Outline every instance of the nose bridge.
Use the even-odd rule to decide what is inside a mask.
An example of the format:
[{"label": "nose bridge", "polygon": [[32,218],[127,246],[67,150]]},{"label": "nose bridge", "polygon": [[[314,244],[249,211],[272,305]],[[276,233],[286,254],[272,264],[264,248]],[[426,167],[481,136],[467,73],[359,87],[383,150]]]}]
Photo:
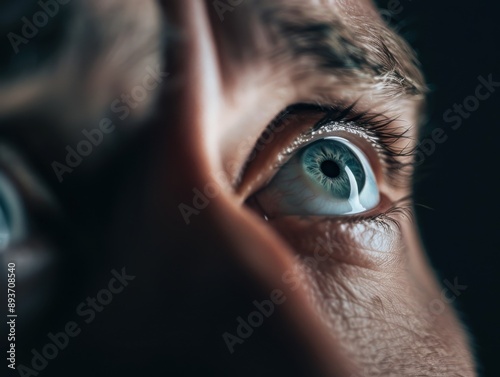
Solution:
[{"label": "nose bridge", "polygon": [[221,121],[219,116],[223,95],[223,90],[216,46],[214,42],[210,23],[207,13],[207,2],[198,0],[166,1],[164,6],[172,33],[176,35],[169,49],[167,62],[172,84],[169,91],[162,100],[161,107],[167,109],[168,114],[162,119],[163,127],[168,128],[168,135],[164,141],[167,145],[165,149],[175,151],[175,159],[182,159],[184,166],[189,166],[189,171],[180,174],[199,182],[208,180],[206,174],[216,158],[216,146],[217,124]]}]

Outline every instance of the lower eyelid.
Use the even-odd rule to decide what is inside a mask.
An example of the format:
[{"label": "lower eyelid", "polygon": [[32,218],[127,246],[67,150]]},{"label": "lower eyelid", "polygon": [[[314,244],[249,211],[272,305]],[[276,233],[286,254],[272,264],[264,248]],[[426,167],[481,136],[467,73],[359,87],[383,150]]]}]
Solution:
[{"label": "lower eyelid", "polygon": [[346,223],[337,219],[320,219],[288,217],[270,220],[269,224],[290,246],[299,256],[316,264],[318,268],[332,264],[347,264],[375,270],[385,269],[392,263],[398,263],[404,252],[401,233],[397,225],[376,221],[366,220],[353,223]]}]

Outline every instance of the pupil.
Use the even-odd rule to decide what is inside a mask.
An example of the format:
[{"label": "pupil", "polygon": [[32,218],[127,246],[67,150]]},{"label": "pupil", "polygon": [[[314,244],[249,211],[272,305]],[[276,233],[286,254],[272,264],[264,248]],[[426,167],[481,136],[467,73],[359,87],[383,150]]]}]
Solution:
[{"label": "pupil", "polygon": [[330,160],[326,160],[321,163],[320,168],[323,174],[324,174],[330,178],[335,178],[339,176],[340,174],[340,168],[336,162]]}]

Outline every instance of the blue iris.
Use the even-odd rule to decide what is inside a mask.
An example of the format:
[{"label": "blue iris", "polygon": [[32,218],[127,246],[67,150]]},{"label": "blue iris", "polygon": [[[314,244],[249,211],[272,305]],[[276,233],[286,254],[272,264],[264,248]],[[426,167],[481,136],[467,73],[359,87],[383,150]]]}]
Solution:
[{"label": "blue iris", "polygon": [[259,193],[257,198],[261,206],[269,216],[290,215],[343,215],[360,213],[372,209],[379,203],[380,197],[375,176],[368,159],[358,147],[346,139],[338,136],[330,136],[312,143],[299,150],[278,172],[268,186]]},{"label": "blue iris", "polygon": [[348,166],[354,177],[357,185],[356,189],[358,193],[363,189],[366,179],[365,173],[361,163],[354,153],[344,144],[338,141],[325,139],[316,142],[304,149],[301,160],[302,160],[303,167],[309,178],[337,198],[341,198],[348,199],[351,194],[351,181],[346,169]]}]

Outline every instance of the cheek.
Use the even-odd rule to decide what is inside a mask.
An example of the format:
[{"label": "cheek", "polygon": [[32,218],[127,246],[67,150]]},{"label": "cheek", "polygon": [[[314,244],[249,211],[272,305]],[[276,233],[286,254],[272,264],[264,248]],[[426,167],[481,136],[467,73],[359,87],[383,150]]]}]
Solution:
[{"label": "cheek", "polygon": [[339,340],[343,350],[362,367],[364,375],[391,375],[396,367],[402,371],[398,375],[412,375],[411,370],[422,358],[435,359],[428,362],[439,362],[441,356],[436,353],[430,356],[431,350],[450,353],[459,352],[464,354],[463,340],[451,310],[443,303],[443,310],[437,315],[433,311],[432,303],[439,298],[439,292],[426,280],[433,280],[430,276],[424,277],[415,271],[410,255],[421,252],[416,242],[403,231],[409,224],[400,227],[390,222],[384,223],[375,221],[347,224],[336,221],[319,221],[293,218],[286,218],[271,223],[297,253],[294,274],[300,277],[300,283],[307,291],[310,302],[332,336]]},{"label": "cheek", "polygon": [[[408,248],[404,237],[396,223],[375,221],[365,221],[357,223],[347,224],[339,220],[318,220],[289,218],[278,219],[272,224],[296,253],[294,271],[309,291],[309,296],[329,327],[338,328],[342,333],[346,328],[350,328],[354,319],[378,316],[383,321],[384,301],[390,301],[393,308],[401,305],[396,298],[402,296],[408,296],[408,285],[410,274],[406,257]],[[375,321],[368,326],[381,327]]]}]

